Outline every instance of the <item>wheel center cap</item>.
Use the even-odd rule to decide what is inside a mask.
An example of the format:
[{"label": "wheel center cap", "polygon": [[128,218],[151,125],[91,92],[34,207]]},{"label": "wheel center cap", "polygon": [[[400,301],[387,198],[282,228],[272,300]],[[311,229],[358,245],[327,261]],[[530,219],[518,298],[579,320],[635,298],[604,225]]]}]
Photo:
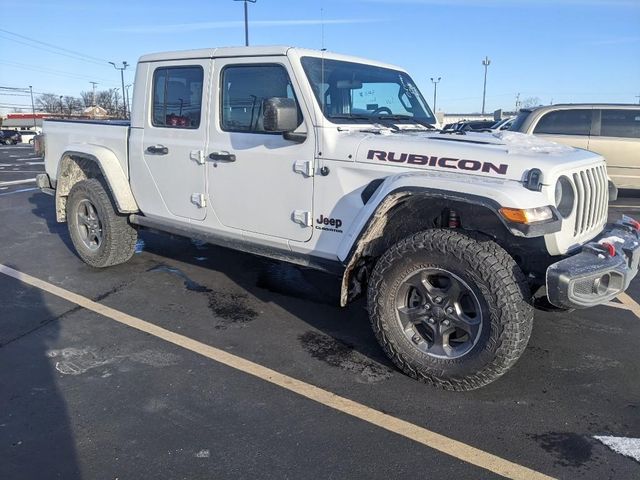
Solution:
[{"label": "wheel center cap", "polygon": [[441,319],[445,317],[447,315],[446,314],[443,308],[436,306],[435,305],[432,309],[432,316],[436,318],[437,319]]}]

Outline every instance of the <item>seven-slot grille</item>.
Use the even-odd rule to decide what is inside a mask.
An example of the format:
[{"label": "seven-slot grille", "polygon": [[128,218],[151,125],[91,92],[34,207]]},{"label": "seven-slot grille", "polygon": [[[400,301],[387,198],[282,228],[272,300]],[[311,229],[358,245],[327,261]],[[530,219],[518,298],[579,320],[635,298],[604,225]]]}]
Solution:
[{"label": "seven-slot grille", "polygon": [[600,166],[592,167],[572,174],[572,178],[576,192],[576,211],[574,231],[574,236],[582,235],[603,222],[607,215],[608,203],[608,179],[605,166]]}]

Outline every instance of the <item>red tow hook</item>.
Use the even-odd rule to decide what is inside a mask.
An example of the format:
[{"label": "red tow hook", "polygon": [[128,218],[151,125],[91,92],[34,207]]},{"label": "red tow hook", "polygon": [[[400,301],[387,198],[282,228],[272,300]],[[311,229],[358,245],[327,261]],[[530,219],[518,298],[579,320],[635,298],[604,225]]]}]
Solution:
[{"label": "red tow hook", "polygon": [[614,244],[609,242],[603,242],[599,244],[605,248],[609,255],[610,256],[612,257],[616,255],[616,249]]},{"label": "red tow hook", "polygon": [[635,231],[640,231],[640,222],[634,219],[631,219],[629,222],[631,226],[632,226],[637,230]]}]

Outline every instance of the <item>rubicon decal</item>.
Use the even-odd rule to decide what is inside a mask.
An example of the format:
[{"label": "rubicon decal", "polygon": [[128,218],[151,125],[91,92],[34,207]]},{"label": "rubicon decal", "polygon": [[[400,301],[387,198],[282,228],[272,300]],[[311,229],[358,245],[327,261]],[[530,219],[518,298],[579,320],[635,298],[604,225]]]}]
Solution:
[{"label": "rubicon decal", "polygon": [[428,166],[469,171],[480,171],[486,173],[495,173],[501,175],[506,175],[508,168],[508,164],[497,164],[469,159],[462,159],[446,157],[440,157],[418,154],[390,152],[374,150],[368,150],[367,159],[371,160],[376,159],[382,161]]},{"label": "rubicon decal", "polygon": [[340,228],[343,223],[341,219],[331,218],[325,217],[321,214],[319,218],[316,219],[316,223],[315,228],[319,230],[329,231],[339,233],[344,233]]}]

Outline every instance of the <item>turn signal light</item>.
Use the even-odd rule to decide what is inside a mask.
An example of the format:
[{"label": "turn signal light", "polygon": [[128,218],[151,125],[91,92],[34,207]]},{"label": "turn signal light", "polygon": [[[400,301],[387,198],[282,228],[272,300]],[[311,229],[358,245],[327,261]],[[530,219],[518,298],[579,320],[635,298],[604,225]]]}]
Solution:
[{"label": "turn signal light", "polygon": [[515,223],[527,224],[550,220],[553,218],[553,213],[549,207],[539,207],[528,209],[519,209],[504,207],[499,210],[501,214],[505,219]]}]

